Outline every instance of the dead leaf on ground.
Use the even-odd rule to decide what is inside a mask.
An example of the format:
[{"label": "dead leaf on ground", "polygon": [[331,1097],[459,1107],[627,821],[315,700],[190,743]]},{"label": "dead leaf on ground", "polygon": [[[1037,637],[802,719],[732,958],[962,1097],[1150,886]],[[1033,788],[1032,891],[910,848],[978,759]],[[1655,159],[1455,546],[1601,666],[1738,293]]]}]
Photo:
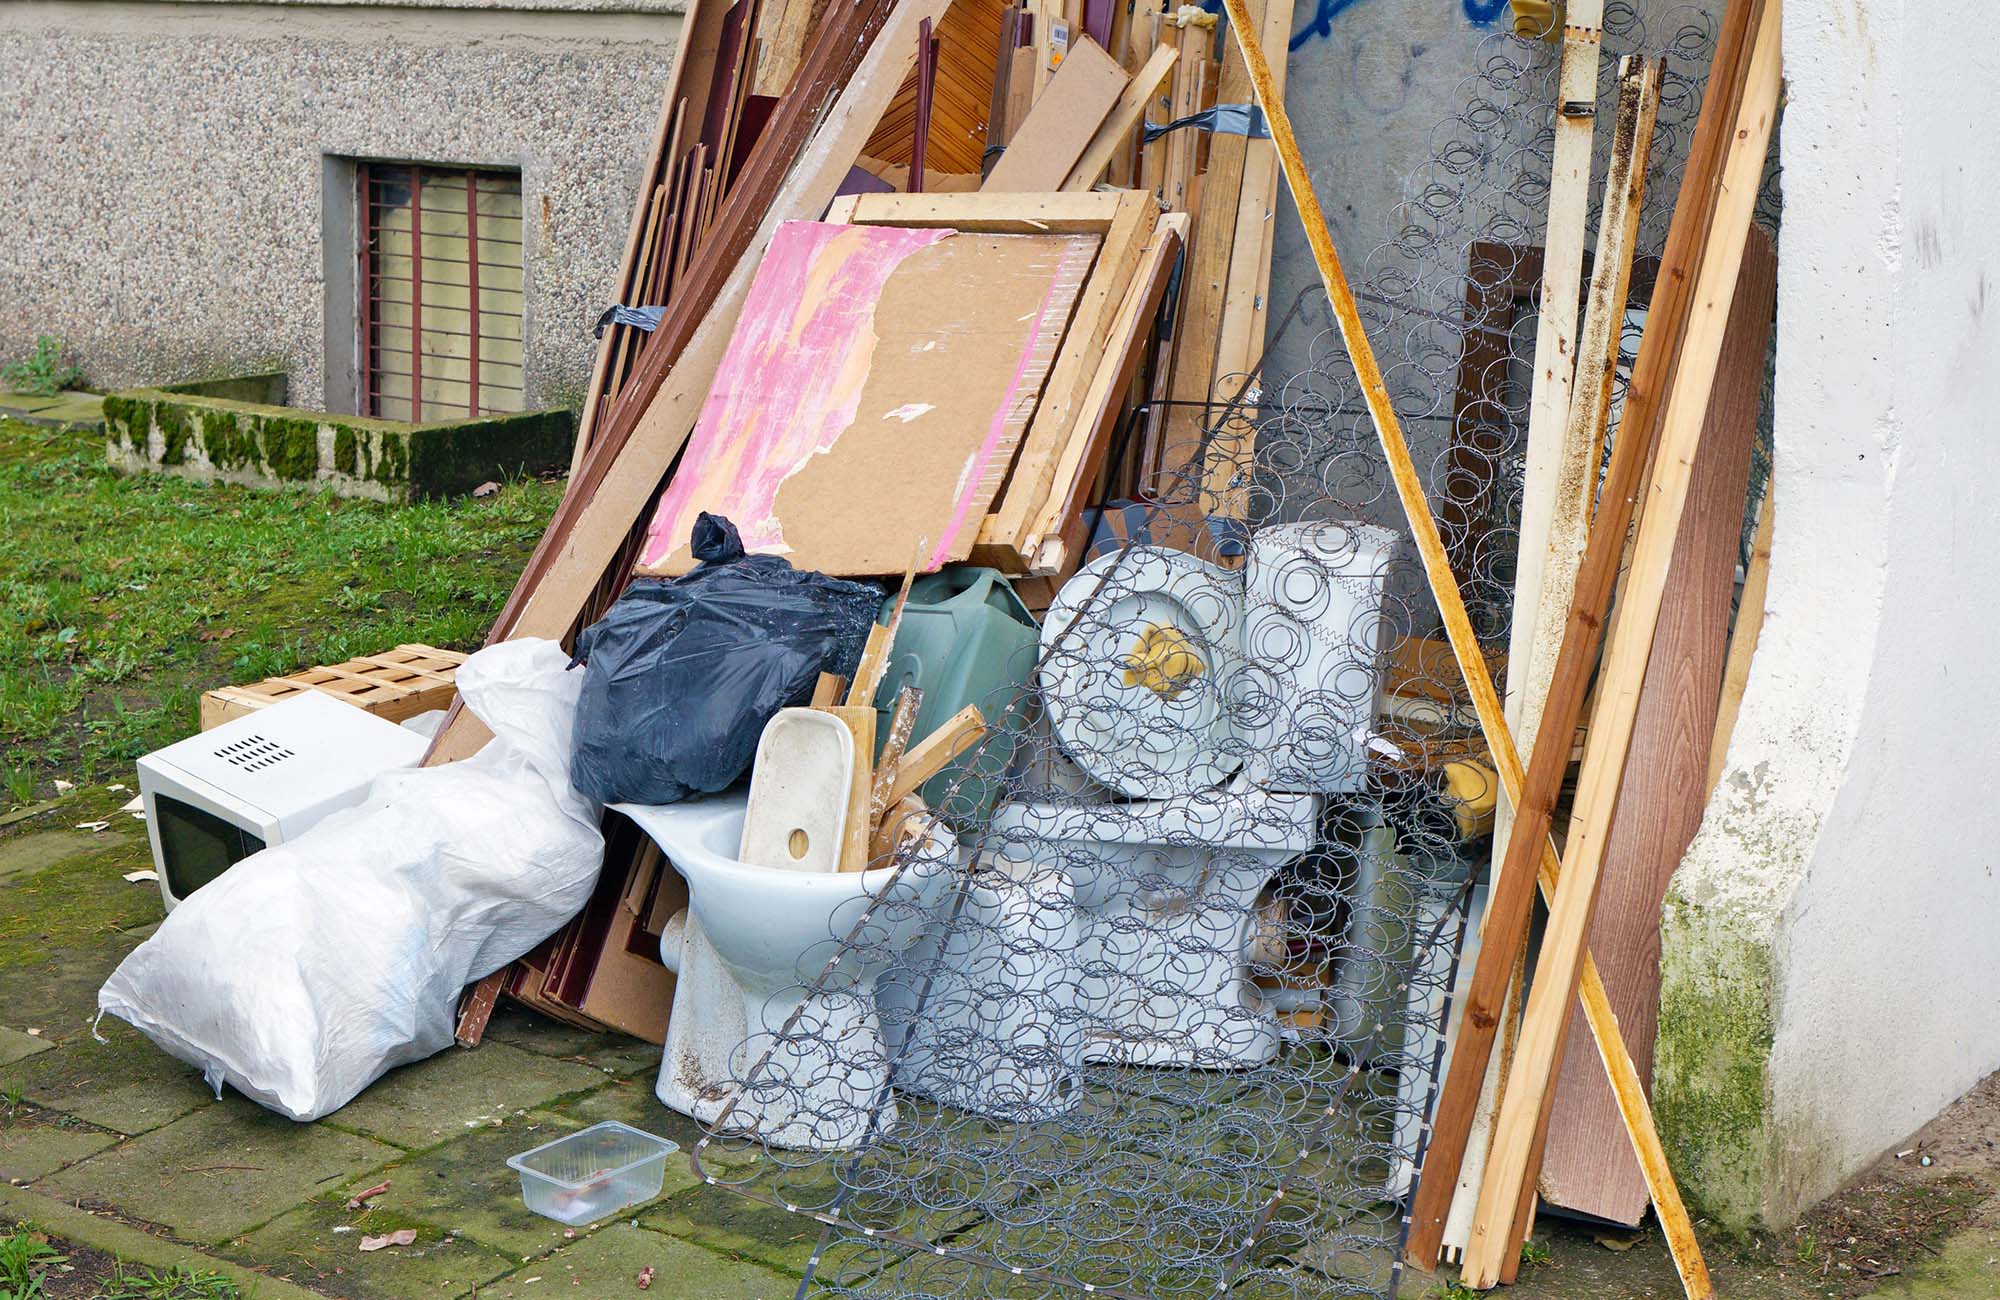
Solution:
[{"label": "dead leaf on ground", "polygon": [[471,494],[474,498],[486,498],[497,494],[501,489],[501,485],[493,481],[486,481],[476,487]]},{"label": "dead leaf on ground", "polygon": [[407,1246],[415,1243],[418,1235],[416,1229],[402,1229],[379,1236],[364,1236],[359,1243],[359,1249],[363,1252],[371,1252],[394,1246]]},{"label": "dead leaf on ground", "polygon": [[1621,1253],[1630,1250],[1646,1239],[1647,1234],[1643,1231],[1625,1232],[1599,1231],[1592,1234],[1593,1241],[1606,1249]]},{"label": "dead leaf on ground", "polygon": [[202,642],[211,642],[229,639],[239,635],[239,629],[232,627],[227,627],[219,629],[206,629],[197,634],[197,639]]}]

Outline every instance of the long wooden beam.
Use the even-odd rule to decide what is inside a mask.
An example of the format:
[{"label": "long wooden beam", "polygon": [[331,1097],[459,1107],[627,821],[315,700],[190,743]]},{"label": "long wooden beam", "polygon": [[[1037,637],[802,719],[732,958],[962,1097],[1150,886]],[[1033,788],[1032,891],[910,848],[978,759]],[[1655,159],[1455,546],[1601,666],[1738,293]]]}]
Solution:
[{"label": "long wooden beam", "polygon": [[[1592,515],[1657,107],[1662,69],[1657,60],[1634,67],[1621,67],[1618,108],[1599,224],[1597,254],[1581,338],[1575,335],[1574,316],[1538,331],[1534,383],[1538,402],[1566,408],[1561,438],[1543,429],[1538,449],[1536,420],[1553,421],[1556,412],[1532,401],[1516,570],[1505,705],[1509,725],[1531,756],[1540,734],[1541,716]],[[1570,83],[1588,78],[1588,95],[1594,103],[1599,32],[1593,24],[1586,38],[1575,36],[1578,19],[1596,22],[1602,6],[1585,15],[1572,10],[1565,44],[1541,308],[1545,325],[1555,304],[1573,301],[1575,273],[1580,273],[1583,210],[1587,205],[1590,162],[1590,118],[1572,109]],[[1470,1241],[1471,1223],[1501,1092],[1499,1073],[1513,1055],[1506,1038],[1483,1083],[1443,1235],[1446,1246],[1461,1249]],[[1503,1026],[1509,1031],[1517,1024],[1526,963],[1515,963],[1503,1004]],[[1511,827],[1511,807],[1498,808],[1491,866],[1500,869]],[[1583,134],[1580,163],[1564,158],[1564,130]],[[1561,281],[1551,278],[1549,262],[1575,263]],[[1574,231],[1569,218],[1558,221],[1558,210],[1574,208]]]},{"label": "long wooden beam", "polygon": [[[1450,643],[1505,790],[1518,801],[1525,780],[1521,760],[1510,733],[1397,416],[1368,339],[1280,95],[1275,93],[1271,72],[1242,0],[1224,0],[1293,198],[1420,555]],[[1624,1047],[1600,982],[1586,952],[1580,991],[1591,1027],[1603,1053],[1632,1141],[1654,1190],[1662,1222],[1689,1294],[1699,1300],[1712,1294],[1690,1222],[1673,1183],[1643,1089]],[[1547,889],[1553,894],[1559,872],[1557,860],[1544,832],[1542,870]],[[1441,1220],[1453,1178],[1447,1176],[1437,1215]]]},{"label": "long wooden beam", "polygon": [[[1724,156],[1748,79],[1753,24],[1768,0],[1746,0],[1727,9],[1649,309],[1648,322],[1627,392],[1620,426],[1540,722],[1544,735],[1571,736],[1581,714],[1638,491],[1660,433],[1663,396],[1677,365],[1690,309],[1692,283],[1713,225]],[[1515,818],[1489,896],[1487,927],[1465,1001],[1461,1031],[1433,1117],[1431,1140],[1413,1210],[1410,1257],[1428,1264],[1442,1231],[1517,955],[1524,949],[1534,890],[1535,859],[1546,856],[1550,819],[1568,765],[1568,745],[1537,747],[1522,792],[1514,798]]]},{"label": "long wooden beam", "polygon": [[1463,1273],[1466,1284],[1478,1289],[1496,1284],[1519,1247],[1523,1202],[1534,1193],[1532,1157],[1546,1117],[1602,862],[1672,558],[1777,112],[1781,79],[1780,6],[1771,3],[1755,15],[1746,83],[1727,133],[1717,207],[1697,256],[1692,302],[1678,363],[1664,402],[1664,431],[1620,609],[1617,634],[1604,668],[1575,801],[1576,815],[1563,874],[1543,938],[1513,1071],[1509,1076]]}]

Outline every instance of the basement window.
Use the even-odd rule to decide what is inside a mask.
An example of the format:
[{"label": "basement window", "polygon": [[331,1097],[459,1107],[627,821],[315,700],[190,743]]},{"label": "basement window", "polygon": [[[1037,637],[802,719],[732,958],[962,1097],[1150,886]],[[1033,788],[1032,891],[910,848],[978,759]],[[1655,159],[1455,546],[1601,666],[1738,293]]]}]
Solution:
[{"label": "basement window", "polygon": [[360,165],[362,259],[365,279],[361,320],[363,413],[416,423],[522,411],[523,284],[521,183],[518,171],[431,167],[414,164],[371,162]]}]

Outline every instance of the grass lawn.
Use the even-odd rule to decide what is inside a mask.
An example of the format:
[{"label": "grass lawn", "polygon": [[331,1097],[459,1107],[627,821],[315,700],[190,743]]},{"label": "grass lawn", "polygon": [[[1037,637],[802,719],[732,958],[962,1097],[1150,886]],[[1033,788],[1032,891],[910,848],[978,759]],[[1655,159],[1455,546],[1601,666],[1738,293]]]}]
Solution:
[{"label": "grass lawn", "polygon": [[328,494],[197,485],[166,476],[123,477],[106,469],[99,437],[0,421],[0,728],[0,812],[49,796],[56,778],[80,783],[126,777],[133,758],[194,731],[200,692],[413,642],[470,650],[481,641],[560,497],[561,486],[527,480],[486,499],[397,506],[337,499]]}]

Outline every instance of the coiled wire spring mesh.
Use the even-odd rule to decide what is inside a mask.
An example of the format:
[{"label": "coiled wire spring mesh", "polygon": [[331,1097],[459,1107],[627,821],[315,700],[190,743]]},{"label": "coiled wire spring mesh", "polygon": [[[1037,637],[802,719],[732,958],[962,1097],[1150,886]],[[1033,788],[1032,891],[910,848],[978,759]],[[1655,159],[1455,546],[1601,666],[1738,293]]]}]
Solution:
[{"label": "coiled wire spring mesh", "polygon": [[[1346,355],[1316,296],[1306,294],[1278,333],[1319,330],[1299,374],[1236,376],[1187,462],[1166,465],[1056,600],[1008,688],[980,702],[988,725],[862,895],[841,906],[720,1076],[699,1081],[713,1104],[692,1161],[702,1179],[821,1222],[824,1231],[799,1294],[878,1297],[1393,1296],[1403,1212],[1444,1050],[1450,988],[1488,855],[1478,790],[1449,769],[1484,752]],[[1396,235],[1362,261],[1357,293],[1478,631],[1493,651],[1506,647],[1549,168],[1557,46],[1493,35],[1409,182]],[[1642,305],[1698,109],[1718,14],[1695,4],[1649,15],[1620,0],[1607,6],[1600,103],[1614,103],[1618,54],[1666,58],[1633,300]],[[1625,346],[1635,352],[1643,312],[1633,311]],[[1597,128],[1600,175],[1611,122]]]}]

